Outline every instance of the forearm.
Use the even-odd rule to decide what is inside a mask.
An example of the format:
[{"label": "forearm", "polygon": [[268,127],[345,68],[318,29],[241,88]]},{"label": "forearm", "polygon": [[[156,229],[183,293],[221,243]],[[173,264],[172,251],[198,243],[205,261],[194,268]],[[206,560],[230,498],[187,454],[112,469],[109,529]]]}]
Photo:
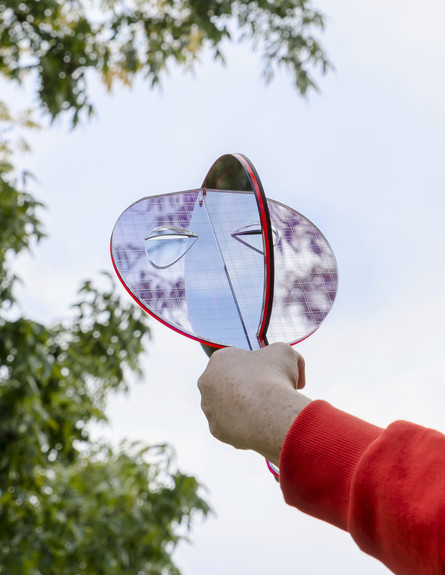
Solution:
[{"label": "forearm", "polygon": [[397,422],[383,430],[334,408],[325,402],[314,401],[296,418],[287,435],[281,452],[280,467],[280,482],[286,501],[305,512],[349,531],[361,549],[379,560],[399,575],[438,574],[445,573],[445,436],[433,430],[423,428],[407,422]]},{"label": "forearm", "polygon": [[258,436],[258,442],[252,445],[252,449],[256,451],[277,466],[279,466],[281,450],[286,437],[291,427],[295,420],[305,407],[311,403],[311,399],[299,392],[291,389],[289,391],[285,390],[281,390],[264,403],[258,413],[259,425],[263,427],[267,432]]},{"label": "forearm", "polygon": [[318,400],[311,403],[294,421],[286,437],[281,451],[280,466],[280,481],[284,496],[287,503],[307,513],[343,529],[347,530],[348,506],[352,479],[359,461],[363,454],[369,446],[381,433],[381,429],[334,408],[326,402]]}]

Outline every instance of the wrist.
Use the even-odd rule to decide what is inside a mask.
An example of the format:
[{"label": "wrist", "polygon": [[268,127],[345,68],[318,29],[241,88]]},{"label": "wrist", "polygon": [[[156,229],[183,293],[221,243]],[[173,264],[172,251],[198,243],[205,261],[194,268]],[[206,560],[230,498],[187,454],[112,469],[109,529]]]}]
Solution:
[{"label": "wrist", "polygon": [[276,397],[265,406],[260,423],[262,429],[257,438],[258,439],[255,450],[278,467],[282,447],[287,434],[293,423],[301,412],[312,400],[299,392],[289,388],[289,390],[282,390],[279,397]]}]

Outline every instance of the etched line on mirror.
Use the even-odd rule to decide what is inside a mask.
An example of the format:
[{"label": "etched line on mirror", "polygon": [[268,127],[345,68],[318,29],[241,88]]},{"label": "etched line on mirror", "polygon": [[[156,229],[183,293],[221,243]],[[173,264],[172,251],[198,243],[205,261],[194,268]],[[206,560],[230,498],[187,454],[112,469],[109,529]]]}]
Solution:
[{"label": "etched line on mirror", "polygon": [[228,272],[226,264],[220,244],[214,227],[213,222],[205,201],[205,190],[203,190],[202,197],[200,201],[200,207],[204,207],[206,212],[219,253],[222,260],[224,270],[234,302],[236,307],[243,330],[250,350],[253,350],[252,345],[245,324],[238,301],[236,295],[230,276]]}]

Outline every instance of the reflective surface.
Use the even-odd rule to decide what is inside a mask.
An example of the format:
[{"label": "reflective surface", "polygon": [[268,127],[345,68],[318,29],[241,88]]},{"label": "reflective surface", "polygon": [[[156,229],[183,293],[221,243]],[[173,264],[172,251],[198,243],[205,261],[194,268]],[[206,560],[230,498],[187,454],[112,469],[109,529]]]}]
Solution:
[{"label": "reflective surface", "polygon": [[191,333],[191,328],[186,307],[184,277],[184,257],[164,269],[157,269],[151,264],[145,248],[146,238],[155,229],[164,226],[175,226],[188,230],[199,190],[192,190],[168,195],[156,196],[145,198],[132,205],[119,217],[112,234],[111,247],[113,262],[120,279],[133,296],[142,306],[165,322]]},{"label": "reflective surface", "polygon": [[211,167],[203,181],[202,188],[216,189],[219,190],[253,191],[252,183],[247,173],[245,168],[238,158],[232,154],[227,154],[218,158]]},{"label": "reflective surface", "polygon": [[[253,192],[256,201],[257,211],[256,215],[251,222],[244,222],[241,227],[231,233],[232,238],[263,255],[262,266],[263,264],[262,300],[259,323],[255,335],[255,343],[254,347],[267,345],[267,331],[272,309],[274,274],[274,260],[273,245],[275,239],[271,227],[268,204],[261,181],[257,172],[251,161],[242,154],[236,153],[221,156],[214,162],[203,181],[202,187],[223,191]],[[254,286],[251,282],[250,291],[260,289],[260,285]],[[231,214],[227,215],[232,219],[233,209]],[[239,279],[239,270],[235,278]]]},{"label": "reflective surface", "polygon": [[312,223],[303,216],[290,208],[272,200],[268,200],[272,228],[277,230],[279,238],[274,248],[275,266],[274,297],[271,317],[267,334],[269,343],[280,341],[295,343],[306,338],[318,328],[329,312],[335,300],[338,284],[338,272],[334,254],[325,237]]},{"label": "reflective surface", "polygon": [[330,311],[336,297],[338,277],[335,257],[326,239],[312,223],[296,211],[273,200],[266,200],[258,175],[249,160],[240,154],[222,156],[211,167],[200,189],[142,199],[128,208],[117,221],[111,240],[112,259],[120,279],[137,302],[145,309],[167,325],[191,337],[220,347],[229,345],[255,350],[262,345],[279,341],[298,343],[317,329]]},{"label": "reflective surface", "polygon": [[[259,223],[252,223],[258,216],[254,193],[207,190],[205,198],[199,189],[186,192],[143,199],[127,209],[118,220],[112,238],[112,251],[116,269],[127,287],[145,308],[173,327],[195,337],[221,345],[233,345],[246,349],[258,348],[256,336],[263,301],[264,266]],[[337,269],[334,254],[321,232],[299,213],[273,200],[268,200],[274,238],[275,276],[272,313],[267,334],[269,343],[280,341],[294,343],[305,338],[318,328],[332,307],[337,292]]]},{"label": "reflective surface", "polygon": [[142,306],[175,329],[203,340],[222,345],[232,345],[247,349],[259,348],[256,335],[262,312],[264,284],[264,257],[261,251],[235,240],[232,233],[258,218],[258,209],[253,192],[206,191],[195,190],[144,199],[129,207],[118,220],[112,235],[112,254],[116,270],[127,288]]},{"label": "reflective surface", "polygon": [[254,349],[259,347],[256,336],[262,312],[264,284],[264,256],[258,251],[236,241],[232,236],[233,231],[258,217],[258,211],[254,194],[250,192],[207,191],[202,207],[196,206],[191,222],[191,228],[200,235],[195,248],[187,252],[185,282],[187,305],[189,312],[189,320],[194,333],[213,342],[238,346],[247,349]]}]

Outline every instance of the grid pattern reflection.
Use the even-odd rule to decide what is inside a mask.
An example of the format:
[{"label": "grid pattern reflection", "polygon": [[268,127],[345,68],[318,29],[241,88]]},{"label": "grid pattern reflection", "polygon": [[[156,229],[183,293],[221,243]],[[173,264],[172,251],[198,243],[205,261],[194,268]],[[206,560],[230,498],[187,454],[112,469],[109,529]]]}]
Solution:
[{"label": "grid pattern reflection", "polygon": [[253,192],[238,192],[206,189],[206,193],[196,207],[191,223],[191,229],[199,235],[196,245],[186,256],[186,295],[190,321],[194,332],[207,339],[226,345],[233,345],[246,349],[258,349],[259,345],[256,336],[263,311],[263,305],[265,273],[264,256],[248,244],[239,241],[233,236],[237,229],[254,224],[259,233],[262,246],[262,236],[256,199]]},{"label": "grid pattern reflection", "polygon": [[144,198],[131,206],[119,217],[113,232],[111,246],[113,260],[119,274],[128,289],[147,309],[168,323],[184,331],[190,331],[185,299],[184,258],[180,258],[170,266],[166,261],[164,269],[156,269],[149,261],[145,247],[145,240],[153,230],[164,226],[188,229],[199,192],[199,189],[171,194]]},{"label": "grid pattern reflection", "polygon": [[[255,349],[259,347],[256,335],[263,311],[264,277],[265,272],[264,257],[258,246],[262,246],[262,236],[256,199],[253,192],[239,192],[215,190],[194,190],[173,194],[146,198],[135,203],[120,216],[112,235],[112,253],[115,266],[126,287],[146,309],[175,329],[198,338],[222,345],[231,345],[247,349]],[[259,235],[252,243],[238,241],[234,235],[237,230],[252,225]]]},{"label": "grid pattern reflection", "polygon": [[333,252],[326,239],[314,225],[300,214],[290,208],[272,200],[268,200],[272,228],[278,232],[278,241],[274,246],[275,269],[273,306],[267,336],[269,343],[280,341],[295,343],[307,337],[319,327],[331,309],[336,296],[338,279],[337,265]]}]

